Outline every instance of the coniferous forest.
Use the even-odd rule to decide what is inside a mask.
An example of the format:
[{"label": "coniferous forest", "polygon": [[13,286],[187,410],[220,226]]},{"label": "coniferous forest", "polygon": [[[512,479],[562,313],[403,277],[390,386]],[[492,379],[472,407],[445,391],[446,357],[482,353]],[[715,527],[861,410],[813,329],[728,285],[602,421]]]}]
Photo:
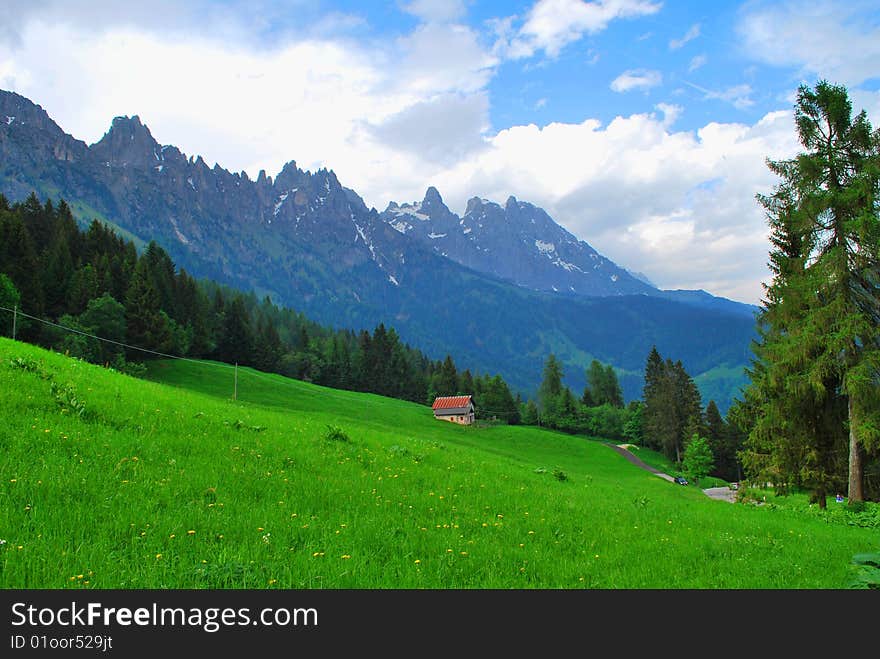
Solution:
[{"label": "coniferous forest", "polygon": [[[139,254],[136,247],[96,220],[83,232],[64,201],[41,203],[33,194],[23,203],[11,204],[0,194],[0,307],[17,310],[15,337],[89,361],[136,373],[140,362],[160,355],[208,359],[245,366],[331,387],[378,394],[428,405],[438,395],[473,394],[478,416],[517,424],[520,408],[501,376],[459,371],[451,355],[436,361],[401,342],[395,330],[380,324],[371,331],[325,328],[295,311],[209,281],[197,280],[175,265],[165,251],[153,241]],[[4,310],[0,314],[0,334],[12,334],[13,314]]]}]

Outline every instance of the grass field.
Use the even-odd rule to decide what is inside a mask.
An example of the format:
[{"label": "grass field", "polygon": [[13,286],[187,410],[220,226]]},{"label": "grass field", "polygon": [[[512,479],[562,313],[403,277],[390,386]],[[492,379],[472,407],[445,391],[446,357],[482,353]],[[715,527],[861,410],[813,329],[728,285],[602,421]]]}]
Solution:
[{"label": "grass field", "polygon": [[804,505],[742,505],[710,500],[696,488],[676,486],[636,468],[601,443],[527,427],[463,427],[435,421],[427,407],[371,395],[337,391],[244,369],[238,370],[238,400],[232,401],[233,370],[213,363],[157,362],[150,364],[146,382],[6,339],[0,339],[0,584],[4,588],[702,588],[840,588],[848,585],[852,555],[877,549],[877,529],[854,526],[841,513],[822,515]]}]

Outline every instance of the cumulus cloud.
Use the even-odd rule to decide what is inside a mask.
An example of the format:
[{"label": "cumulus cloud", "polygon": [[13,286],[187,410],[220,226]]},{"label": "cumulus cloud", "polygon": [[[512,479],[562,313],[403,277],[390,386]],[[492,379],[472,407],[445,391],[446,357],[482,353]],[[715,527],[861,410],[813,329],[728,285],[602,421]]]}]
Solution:
[{"label": "cumulus cloud", "polygon": [[663,118],[662,122],[664,127],[668,128],[675,123],[683,111],[682,107],[678,105],[664,103],[660,103],[654,106],[658,110],[663,114]]},{"label": "cumulus cloud", "polygon": [[530,9],[521,28],[513,39],[507,45],[507,55],[513,58],[529,57],[542,50],[549,58],[557,57],[565,46],[580,39],[586,34],[593,34],[604,30],[610,22],[616,19],[631,18],[653,14],[660,10],[662,3],[645,0],[598,0],[591,2],[580,0],[538,0]]},{"label": "cumulus cloud", "polygon": [[678,39],[669,40],[669,48],[673,50],[679,49],[689,42],[699,37],[701,30],[700,24],[698,23],[691,26],[684,36]]},{"label": "cumulus cloud", "polygon": [[789,112],[770,113],[755,125],[710,123],[697,131],[672,131],[671,121],[678,110],[676,106],[658,105],[659,114],[640,114],[616,118],[606,126],[592,119],[578,124],[553,123],[543,127],[532,125],[511,127],[488,138],[488,148],[475,159],[440,172],[432,179],[450,205],[461,212],[468,196],[475,194],[502,201],[511,194],[545,208],[559,223],[623,266],[644,272],[663,288],[699,288],[756,304],[762,295],[761,282],[767,275],[767,227],[754,194],[770,191],[775,180],[764,159],[789,157],[798,150],[792,118]]},{"label": "cumulus cloud", "polygon": [[613,91],[621,93],[636,89],[647,90],[662,84],[662,74],[657,70],[634,69],[625,71],[611,82],[610,87]]},{"label": "cumulus cloud", "polygon": [[412,154],[433,163],[451,165],[464,158],[471,157],[486,145],[482,136],[488,128],[488,95],[484,92],[469,95],[447,94],[411,106],[377,124],[367,124],[364,129],[377,141],[396,151]]},{"label": "cumulus cloud", "polygon": [[[753,195],[771,190],[774,180],[763,159],[786,157],[797,150],[792,119],[788,112],[772,113],[753,125],[708,123],[697,131],[674,130],[682,106],[659,102],[651,113],[618,117],[606,125],[592,118],[576,123],[514,126],[490,132],[488,87],[501,56],[486,49],[472,29],[439,20],[426,21],[399,39],[365,43],[314,35],[259,49],[195,32],[184,40],[120,22],[97,31],[67,22],[33,21],[19,22],[17,44],[0,44],[0,86],[22,93],[43,106],[64,129],[89,143],[98,140],[116,114],[139,114],[158,140],[235,171],[276,173],[291,158],[304,168],[330,167],[370,205],[383,209],[389,201],[420,200],[427,185],[436,185],[454,211],[460,212],[473,194],[503,201],[512,194],[546,208],[561,224],[623,266],[645,272],[663,288],[700,288],[750,302],[759,301],[768,248],[764,219]],[[701,91],[732,103],[749,99],[750,88]],[[862,92],[853,102],[880,112],[880,93]],[[635,72],[618,86],[645,90],[633,80],[651,80],[651,72]],[[622,11],[623,3],[586,3]]]},{"label": "cumulus cloud", "polygon": [[811,3],[793,2],[769,5],[765,3],[748,5],[738,24],[738,30],[743,40],[743,48],[750,56],[772,65],[798,67],[803,75],[810,74],[848,85],[859,85],[868,79],[877,77],[880,58],[880,24],[877,20],[877,3],[855,0],[848,2],[825,1]]}]

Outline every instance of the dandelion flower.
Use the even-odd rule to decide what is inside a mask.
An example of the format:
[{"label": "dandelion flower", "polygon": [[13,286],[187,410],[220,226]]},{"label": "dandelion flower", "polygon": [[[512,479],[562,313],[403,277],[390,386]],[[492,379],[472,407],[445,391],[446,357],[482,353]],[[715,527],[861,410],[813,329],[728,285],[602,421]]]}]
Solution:
[{"label": "dandelion flower", "polygon": [[161,553],[157,553],[155,557],[157,561],[158,560],[162,558],[162,554]]},{"label": "dandelion flower", "polygon": [[419,564],[421,563],[420,559],[415,559],[414,562],[415,564]]},{"label": "dandelion flower", "polygon": [[346,560],[351,558],[351,556],[347,554],[345,554],[341,556],[342,559],[346,559]]},{"label": "dandelion flower", "polygon": [[191,536],[194,535],[195,535],[196,531],[194,530],[189,530],[188,529],[187,534]]}]

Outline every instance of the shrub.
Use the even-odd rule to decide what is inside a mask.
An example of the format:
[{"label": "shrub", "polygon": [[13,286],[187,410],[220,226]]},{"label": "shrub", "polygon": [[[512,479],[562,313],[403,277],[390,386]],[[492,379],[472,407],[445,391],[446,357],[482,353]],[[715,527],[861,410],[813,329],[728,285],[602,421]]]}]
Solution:
[{"label": "shrub", "polygon": [[855,567],[855,574],[850,584],[850,588],[857,589],[865,589],[880,590],[880,553],[870,553],[866,554],[858,554],[852,557],[852,563]]},{"label": "shrub", "polygon": [[351,440],[349,436],[340,428],[332,425],[326,425],[327,430],[324,435],[324,439],[331,441],[335,441],[350,442]]},{"label": "shrub", "polygon": [[63,412],[71,413],[81,418],[86,415],[86,409],[85,402],[78,396],[74,386],[70,384],[64,385],[60,385],[53,381],[50,386],[50,391]]}]

